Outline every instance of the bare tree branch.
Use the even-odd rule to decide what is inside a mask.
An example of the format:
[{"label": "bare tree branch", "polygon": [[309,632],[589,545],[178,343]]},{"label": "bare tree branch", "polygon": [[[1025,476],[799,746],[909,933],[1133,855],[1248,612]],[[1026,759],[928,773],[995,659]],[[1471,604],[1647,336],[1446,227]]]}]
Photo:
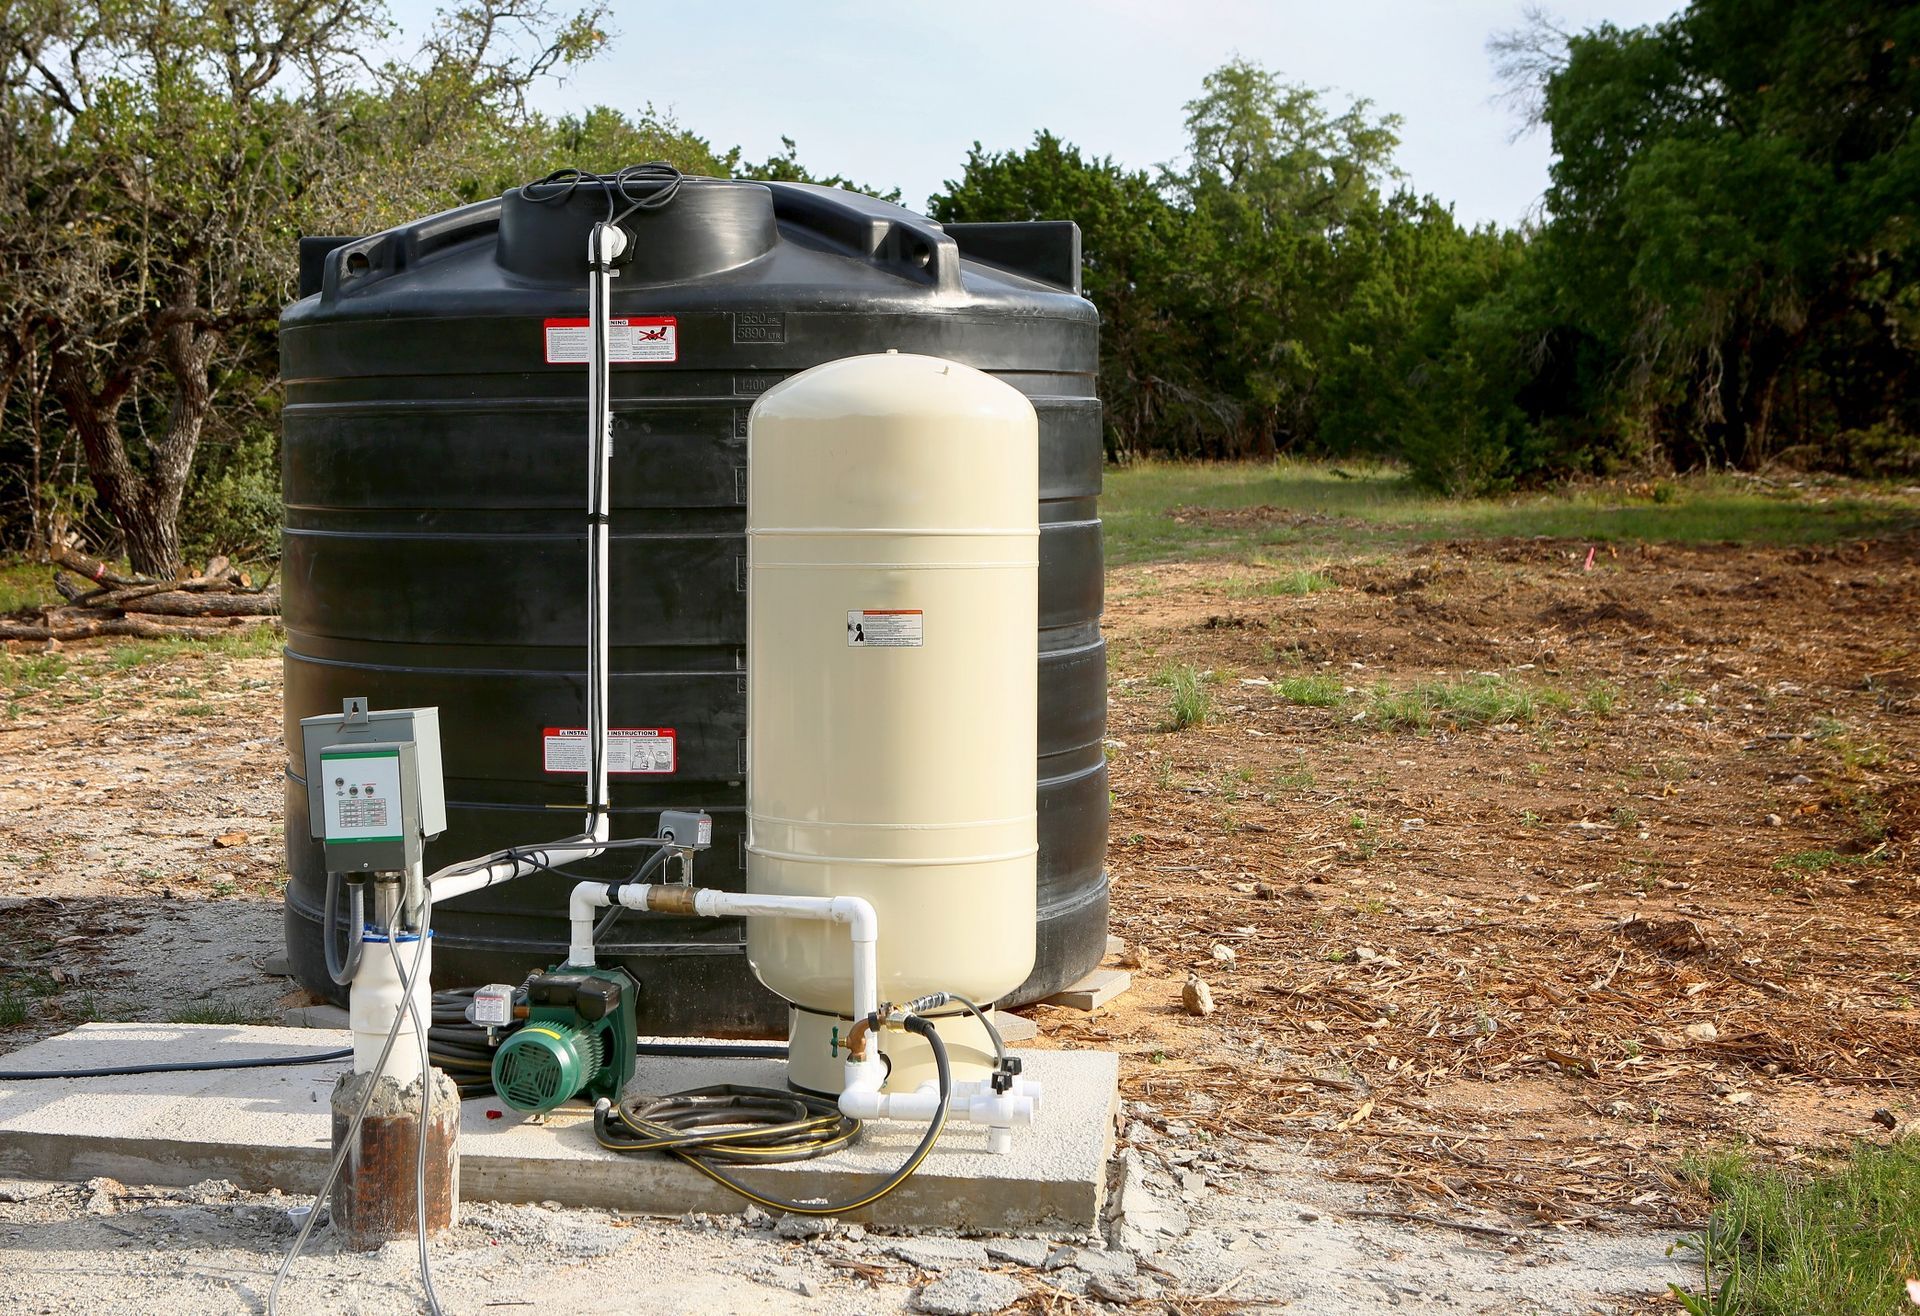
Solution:
[{"label": "bare tree branch", "polygon": [[1541,4],[1529,3],[1523,8],[1521,26],[1497,32],[1487,39],[1486,48],[1499,90],[1491,99],[1514,116],[1517,123],[1511,138],[1521,138],[1542,125],[1547,85],[1553,76],[1566,67],[1571,33]]}]

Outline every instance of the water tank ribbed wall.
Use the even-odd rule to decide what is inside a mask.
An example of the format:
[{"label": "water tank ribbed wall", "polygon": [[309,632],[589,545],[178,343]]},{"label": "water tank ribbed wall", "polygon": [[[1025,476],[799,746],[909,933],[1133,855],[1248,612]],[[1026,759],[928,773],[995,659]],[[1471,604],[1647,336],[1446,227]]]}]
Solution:
[{"label": "water tank ribbed wall", "polygon": [[[1098,316],[1078,292],[1078,232],[1069,224],[940,226],[887,202],[814,186],[691,179],[669,206],[630,217],[631,257],[615,282],[613,541],[611,725],[627,732],[613,784],[615,835],[649,835],[661,807],[707,807],[716,842],[696,863],[700,884],[745,889],[747,415],[755,400],[786,378],[824,362],[891,349],[948,358],[985,371],[1027,395],[1038,413],[1038,898],[1035,970],[1006,1000],[1037,1000],[1096,965],[1106,939],[1105,650],[1099,634],[1101,422],[1095,391]],[[298,752],[298,720],[364,694],[377,706],[439,706],[450,827],[428,850],[429,867],[509,845],[547,840],[577,828],[584,788],[564,732],[583,726],[585,607],[585,241],[606,197],[587,185],[554,205],[516,193],[342,245],[327,254],[320,288],[283,313],[287,741]],[[752,977],[739,923],[626,915],[605,950],[640,982],[642,1029],[667,1034],[778,1035],[787,1008]],[[539,876],[476,894],[436,911],[436,976],[441,985],[509,980],[565,957],[567,878]],[[318,930],[325,877],[297,759],[288,763],[286,927],[291,961],[304,984],[331,996]],[[602,861],[583,875],[618,876],[626,867]]]}]

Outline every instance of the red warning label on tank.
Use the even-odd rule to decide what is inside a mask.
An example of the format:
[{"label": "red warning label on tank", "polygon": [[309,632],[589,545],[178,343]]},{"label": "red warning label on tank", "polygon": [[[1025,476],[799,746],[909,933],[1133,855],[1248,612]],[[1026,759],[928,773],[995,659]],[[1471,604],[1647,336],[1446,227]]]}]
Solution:
[{"label": "red warning label on tank", "polygon": [[[677,361],[677,318],[656,316],[615,318],[609,320],[609,361],[615,363],[669,363]],[[591,345],[590,322],[585,318],[553,318],[544,320],[545,360],[547,364],[586,364],[590,358]]]},{"label": "red warning label on tank", "polygon": [[[676,732],[671,728],[609,728],[607,747],[609,774],[660,775],[674,773],[677,767]],[[589,770],[590,744],[587,729],[547,727],[543,733],[543,771],[552,774],[584,774]]]},{"label": "red warning label on tank", "polygon": [[922,647],[924,642],[923,611],[917,609],[895,610],[851,610],[847,612],[847,642],[849,647]]}]

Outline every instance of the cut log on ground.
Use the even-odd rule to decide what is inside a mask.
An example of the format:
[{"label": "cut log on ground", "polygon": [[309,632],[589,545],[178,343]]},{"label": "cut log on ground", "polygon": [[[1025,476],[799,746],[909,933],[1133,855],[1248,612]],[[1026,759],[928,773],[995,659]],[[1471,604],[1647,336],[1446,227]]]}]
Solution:
[{"label": "cut log on ground", "polygon": [[[211,558],[202,574],[173,580],[156,580],[125,576],[67,543],[52,548],[55,588],[67,604],[24,609],[0,620],[0,640],[34,641],[69,640],[113,636],[140,637],[214,635],[235,624],[278,616],[280,605],[277,587],[252,588],[249,576],[235,569],[224,555]],[[61,571],[75,571],[97,584],[91,591]]]},{"label": "cut log on ground", "polygon": [[95,617],[67,618],[51,624],[0,619],[0,641],[68,641],[108,637],[209,639],[257,624],[274,624],[272,620],[240,617],[225,618],[223,625],[170,624],[151,617]]},{"label": "cut log on ground", "polygon": [[65,567],[96,583],[116,588],[134,586],[149,582],[122,574],[103,561],[67,546],[57,544],[50,551],[50,557],[55,564]]},{"label": "cut log on ground", "polygon": [[[159,592],[119,605],[128,614],[157,614],[188,617],[260,617],[277,615],[281,607],[277,590],[258,593],[198,593],[178,591]],[[89,603],[89,607],[100,607],[98,603]]]}]

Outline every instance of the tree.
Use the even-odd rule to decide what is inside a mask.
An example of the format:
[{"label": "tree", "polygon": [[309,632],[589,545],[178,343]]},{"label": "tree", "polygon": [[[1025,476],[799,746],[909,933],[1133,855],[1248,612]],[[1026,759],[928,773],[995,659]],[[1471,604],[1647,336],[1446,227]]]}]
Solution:
[{"label": "tree", "polygon": [[1500,91],[1496,97],[1519,121],[1516,138],[1542,125],[1545,106],[1545,90],[1552,77],[1565,68],[1571,36],[1542,5],[1530,3],[1523,7],[1521,26],[1493,34],[1485,44]]},{"label": "tree", "polygon": [[1552,218],[1539,254],[1554,275],[1559,309],[1570,324],[1611,350],[1625,400],[1678,465],[1756,463],[1790,442],[1820,448],[1848,429],[1886,423],[1918,431],[1914,201],[1920,197],[1920,143],[1912,129],[1920,98],[1920,8],[1881,0],[1697,0],[1669,23],[1625,31],[1606,25],[1570,40],[1566,62],[1546,82],[1544,109],[1557,154],[1547,199]]},{"label": "tree", "polygon": [[784,135],[780,138],[784,149],[780,154],[769,156],[764,162],[742,166],[737,164],[738,149],[733,174],[740,178],[766,181],[795,182],[842,188],[897,203],[902,198],[898,186],[883,190],[874,185],[859,183],[839,174],[817,175],[810,172],[798,159],[797,144],[793,138]]},{"label": "tree", "polygon": [[[1319,441],[1324,450],[1407,458],[1417,477],[1458,492],[1487,483],[1474,473],[1504,474],[1508,465],[1505,441],[1493,428],[1464,424],[1490,379],[1510,380],[1521,359],[1518,332],[1505,341],[1485,331],[1464,334],[1470,315],[1484,322],[1489,312],[1480,305],[1504,291],[1527,253],[1522,235],[1485,226],[1468,231],[1435,199],[1401,191],[1378,205],[1363,207],[1350,217],[1342,250],[1349,295],[1325,332],[1328,343],[1316,391]],[[1450,416],[1447,424],[1434,423],[1438,408]],[[1477,430],[1469,444],[1461,445],[1460,434]],[[1470,336],[1472,348],[1450,356]]]},{"label": "tree", "polygon": [[1100,310],[1102,321],[1101,393],[1104,401],[1109,455],[1135,455],[1149,447],[1149,436],[1173,426],[1173,414],[1185,406],[1181,351],[1170,341],[1176,314],[1169,302],[1168,267],[1178,243],[1179,219],[1146,172],[1125,170],[1109,157],[1084,157],[1078,147],[1042,130],[1024,152],[988,152],[974,142],[959,181],[947,180],[944,193],[928,199],[928,215],[943,223],[1073,220],[1082,231],[1084,292]]},{"label": "tree", "polygon": [[1364,99],[1334,113],[1315,90],[1287,82],[1249,61],[1236,59],[1205,78],[1201,96],[1186,104],[1190,162],[1184,171],[1167,176],[1167,186],[1189,211],[1185,260],[1179,263],[1188,322],[1198,330],[1216,398],[1232,402],[1236,419],[1226,444],[1228,454],[1270,455],[1281,446],[1312,441],[1316,419],[1314,397],[1323,358],[1331,345],[1325,331],[1337,316],[1352,286],[1351,262],[1341,260],[1354,218],[1379,204],[1379,188],[1391,177],[1398,118],[1374,115]]},{"label": "tree", "polygon": [[15,219],[0,236],[0,282],[9,325],[24,329],[47,352],[47,386],[85,453],[96,496],[118,526],[135,569],[165,576],[179,568],[181,504],[221,374],[243,368],[290,290],[294,241],[306,218],[352,208],[314,200],[339,185],[415,175],[439,143],[469,141],[487,125],[524,121],[523,91],[533,79],[592,54],[605,40],[599,8],[559,16],[541,0],[476,0],[444,15],[411,63],[369,67],[360,52],[387,29],[377,0],[14,0],[0,20],[0,84],[11,142],[0,164],[0,213]]}]

